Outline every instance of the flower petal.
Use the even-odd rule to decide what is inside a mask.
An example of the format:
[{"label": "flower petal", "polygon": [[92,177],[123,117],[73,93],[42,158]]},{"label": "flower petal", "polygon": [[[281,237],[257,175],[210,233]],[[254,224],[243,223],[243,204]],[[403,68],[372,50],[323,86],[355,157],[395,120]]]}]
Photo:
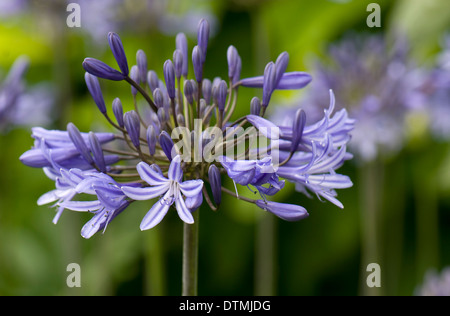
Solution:
[{"label": "flower petal", "polygon": [[168,173],[168,178],[171,180],[177,181],[177,182],[181,181],[181,180],[183,176],[183,172],[181,166],[181,158],[178,154],[171,162]]},{"label": "flower petal", "polygon": [[180,219],[184,221],[185,223],[190,224],[194,223],[194,220],[190,210],[187,207],[184,200],[181,195],[180,193],[177,199],[175,199],[175,203],[178,215],[179,215]]},{"label": "flower petal", "polygon": [[252,125],[258,129],[261,134],[270,139],[279,139],[280,135],[280,128],[276,125],[268,120],[265,119],[259,116],[250,114],[246,116],[247,121],[251,123]]},{"label": "flower petal", "polygon": [[97,201],[65,201],[57,204],[60,206],[73,211],[86,212],[95,211],[103,207],[100,201],[96,200]]},{"label": "flower petal", "polygon": [[144,162],[140,162],[137,166],[137,170],[142,180],[146,181],[149,185],[156,186],[161,185],[167,182],[169,181],[165,178],[165,177],[150,166],[148,164]]},{"label": "flower petal", "polygon": [[257,206],[272,213],[277,216],[287,221],[295,221],[303,219],[309,216],[309,215],[305,208],[298,205],[288,204],[269,201],[258,200],[256,203]]},{"label": "flower petal", "polygon": [[189,197],[194,197],[200,193],[202,189],[203,185],[203,181],[201,180],[189,180],[179,184],[180,189],[184,196]]},{"label": "flower petal", "polygon": [[163,184],[158,186],[141,188],[128,186],[122,186],[121,188],[123,193],[129,197],[135,200],[149,200],[155,198],[164,194],[169,188],[169,182],[167,182]]},{"label": "flower petal", "polygon": [[163,198],[156,202],[153,206],[147,213],[144,217],[140,225],[140,229],[143,230],[147,230],[152,228],[161,222],[164,217],[167,213],[171,204],[165,203]]}]

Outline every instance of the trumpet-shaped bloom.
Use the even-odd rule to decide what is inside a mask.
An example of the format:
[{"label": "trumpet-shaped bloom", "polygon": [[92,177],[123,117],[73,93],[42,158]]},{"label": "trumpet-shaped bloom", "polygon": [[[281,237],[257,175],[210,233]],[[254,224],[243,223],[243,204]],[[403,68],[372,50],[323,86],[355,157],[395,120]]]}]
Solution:
[{"label": "trumpet-shaped bloom", "polygon": [[203,180],[194,180],[182,181],[183,173],[181,166],[181,159],[179,155],[172,160],[168,173],[168,179],[164,175],[144,162],[138,163],[137,170],[142,180],[146,181],[151,186],[142,188],[122,186],[122,191],[129,197],[135,200],[149,200],[158,197],[162,197],[153,206],[145,216],[142,221],[140,226],[141,230],[145,230],[150,229],[158,224],[164,217],[167,213],[171,205],[175,204],[179,216],[185,223],[192,224],[194,221],[191,213],[191,209],[187,208],[186,202],[183,196],[187,198],[197,198],[202,194]]}]

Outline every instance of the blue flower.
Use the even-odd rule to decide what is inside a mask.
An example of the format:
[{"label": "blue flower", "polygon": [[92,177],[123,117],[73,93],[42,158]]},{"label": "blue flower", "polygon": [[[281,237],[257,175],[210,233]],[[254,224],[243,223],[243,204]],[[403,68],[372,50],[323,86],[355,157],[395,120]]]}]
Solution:
[{"label": "blue flower", "polygon": [[140,162],[137,166],[137,170],[142,180],[146,181],[151,186],[141,188],[126,186],[122,186],[122,191],[130,198],[136,200],[149,200],[157,197],[162,196],[153,206],[145,216],[142,221],[140,226],[141,230],[145,230],[150,229],[157,225],[164,217],[168,211],[171,205],[175,204],[179,216],[185,223],[192,224],[194,221],[190,210],[187,206],[185,201],[183,195],[188,199],[198,199],[202,192],[203,184],[203,180],[194,180],[182,181],[183,173],[181,166],[181,159],[178,154],[171,162],[168,173],[168,179],[164,175],[144,162]]},{"label": "blue flower", "polygon": [[[226,157],[222,157],[221,164],[226,170],[228,175],[234,182],[244,186],[253,185],[263,195],[273,195],[275,194],[284,187],[284,181],[280,181],[272,163],[272,158],[268,156],[263,158],[260,160],[232,160]],[[269,187],[264,187],[267,183]]]}]

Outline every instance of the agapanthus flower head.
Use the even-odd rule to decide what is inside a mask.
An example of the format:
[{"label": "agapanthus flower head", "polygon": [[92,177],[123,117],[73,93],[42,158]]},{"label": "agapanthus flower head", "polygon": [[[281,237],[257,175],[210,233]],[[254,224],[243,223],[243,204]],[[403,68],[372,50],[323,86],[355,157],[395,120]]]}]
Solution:
[{"label": "agapanthus flower head", "polygon": [[439,273],[434,270],[430,270],[426,273],[423,284],[422,284],[416,288],[414,295],[419,296],[450,296],[450,268],[447,267]]},{"label": "agapanthus flower head", "polygon": [[0,79],[0,133],[15,127],[22,126],[32,126],[35,124],[47,124],[51,122],[51,110],[54,100],[52,96],[51,86],[45,83],[29,87],[26,83],[25,77],[30,66],[30,61],[28,57],[23,55],[16,58],[5,77]]},{"label": "agapanthus flower head", "polygon": [[412,59],[408,51],[407,41],[400,37],[396,38],[395,46],[388,43],[386,39],[381,36],[369,36],[365,37],[352,35],[351,37],[345,38],[338,43],[330,46],[327,51],[329,59],[316,60],[313,66],[315,71],[313,83],[300,102],[296,101],[302,105],[307,115],[308,123],[316,122],[321,119],[323,109],[328,105],[324,92],[331,88],[338,97],[337,109],[347,108],[351,116],[357,120],[352,140],[348,145],[361,162],[371,161],[377,158],[394,154],[402,148],[406,136],[404,123],[407,115],[413,110],[425,105],[424,92],[421,87],[424,79],[421,70]]},{"label": "agapanthus flower head", "polygon": [[[281,53],[275,62],[269,62],[263,76],[240,79],[242,61],[234,45],[227,50],[228,78],[215,77],[211,79],[203,78],[209,33],[209,23],[203,19],[198,26],[198,42],[189,57],[186,37],[181,33],[177,35],[173,60],[168,59],[163,65],[164,81],[160,80],[153,69],[148,69],[143,51],[138,51],[136,61],[129,72],[122,42],[117,34],[109,33],[108,41],[121,71],[113,69],[100,61],[87,58],[83,63],[90,92],[102,115],[114,129],[116,133],[82,133],[72,124],[68,124],[68,131],[48,131],[41,128],[33,128],[34,147],[21,156],[21,161],[28,166],[42,168],[55,183],[57,189],[46,194],[39,200],[39,205],[54,202],[58,210],[56,222],[64,209],[93,212],[95,216],[82,228],[82,236],[88,238],[107,227],[108,223],[127,208],[133,201],[154,200],[154,204],[144,216],[139,228],[146,230],[156,226],[174,207],[183,223],[190,224],[194,222],[193,212],[206,202],[214,211],[223,206],[223,192],[252,204],[290,222],[308,217],[307,211],[301,206],[270,201],[285,185],[286,181],[294,182],[302,192],[307,190],[341,207],[334,190],[351,187],[351,179],[334,171],[352,156],[345,151],[355,121],[349,119],[344,109],[334,113],[334,97],[320,121],[315,124],[307,124],[306,112],[299,110],[288,125],[276,124],[265,116],[265,112],[276,89],[301,89],[311,81],[311,76],[303,72],[286,72],[289,56],[286,52]],[[133,104],[141,97],[149,106],[145,110],[138,106],[124,113],[121,99],[113,99],[112,108],[117,124],[109,117],[97,77],[131,84]],[[263,101],[256,97],[241,102],[237,97],[239,88],[246,86],[258,87],[263,89]],[[257,200],[239,195],[238,184],[258,194]],[[234,111],[239,106],[249,109],[249,114],[235,118]],[[224,187],[223,177],[228,177],[234,184],[234,191]],[[188,78],[188,61],[192,61],[194,72],[192,78]],[[83,200],[83,195],[93,196],[93,199]]]}]

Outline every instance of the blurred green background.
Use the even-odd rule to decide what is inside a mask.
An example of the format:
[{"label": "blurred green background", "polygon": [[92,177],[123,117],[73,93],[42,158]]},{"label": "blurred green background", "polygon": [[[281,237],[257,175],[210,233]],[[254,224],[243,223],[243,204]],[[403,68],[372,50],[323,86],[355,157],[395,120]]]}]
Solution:
[{"label": "blurred green background", "polygon": [[[227,196],[218,212],[212,212],[206,205],[200,209],[199,295],[360,295],[365,294],[412,295],[430,269],[441,270],[450,264],[450,145],[433,141],[426,132],[413,124],[409,144],[395,157],[379,162],[383,171],[378,183],[371,183],[378,193],[374,198],[379,214],[376,224],[378,256],[369,262],[364,259],[364,228],[361,208],[367,198],[361,167],[351,161],[343,166],[340,173],[349,175],[354,183],[353,188],[337,191],[346,209],[341,210],[331,204],[308,198],[287,186],[276,200],[304,205],[311,217],[300,222],[289,223]],[[86,240],[80,236],[80,229],[91,215],[66,211],[57,225],[52,224],[53,209],[35,204],[39,196],[54,188],[54,183],[45,177],[41,170],[29,168],[20,163],[18,157],[32,146],[30,127],[14,127],[0,135],[0,295],[177,295],[181,294],[182,223],[173,211],[152,231],[140,232],[139,223],[152,204],[144,202],[134,203],[102,233]],[[371,33],[387,33],[399,29],[410,35],[413,55],[422,62],[438,52],[439,42],[450,29],[450,2],[445,0],[376,1],[381,7],[382,28],[369,28],[366,24],[368,0],[343,1],[269,0],[198,1],[169,1],[158,7],[175,26],[182,27],[191,20],[187,16],[200,17],[205,12],[213,19],[214,31],[210,40],[205,77],[227,76],[226,48],[232,44],[238,49],[243,61],[242,77],[262,74],[265,64],[287,50],[291,56],[288,70],[312,71],[306,62],[311,56],[323,54],[325,46],[351,31]],[[28,86],[41,82],[49,82],[54,88],[55,107],[52,113],[53,123],[46,128],[63,129],[72,121],[83,131],[102,131],[109,128],[93,102],[85,86],[81,63],[85,57],[94,57],[114,65],[105,34],[101,37],[87,29],[87,14],[81,6],[82,28],[67,28],[66,1],[44,1],[30,1],[23,8],[0,16],[0,68],[4,77],[14,60],[21,55],[28,55],[32,64],[26,77]],[[128,9],[120,12],[120,24],[110,25],[121,37],[131,64],[139,47],[146,52],[150,67],[161,76],[164,60],[172,58],[176,32],[185,30],[158,26],[153,17],[156,13],[139,10],[139,1],[123,1]],[[125,109],[132,108],[129,85],[101,81],[107,105],[118,95],[123,100]],[[372,261],[381,266],[381,288],[373,292],[365,286],[366,267]],[[68,288],[66,266],[73,262],[81,266],[81,288]],[[240,91],[240,114],[246,114],[251,97],[258,91],[249,89]],[[276,92],[271,105],[289,99],[290,93]],[[107,6],[96,14],[107,14],[119,1],[100,1]],[[190,50],[195,45],[196,33],[188,33]]]}]

